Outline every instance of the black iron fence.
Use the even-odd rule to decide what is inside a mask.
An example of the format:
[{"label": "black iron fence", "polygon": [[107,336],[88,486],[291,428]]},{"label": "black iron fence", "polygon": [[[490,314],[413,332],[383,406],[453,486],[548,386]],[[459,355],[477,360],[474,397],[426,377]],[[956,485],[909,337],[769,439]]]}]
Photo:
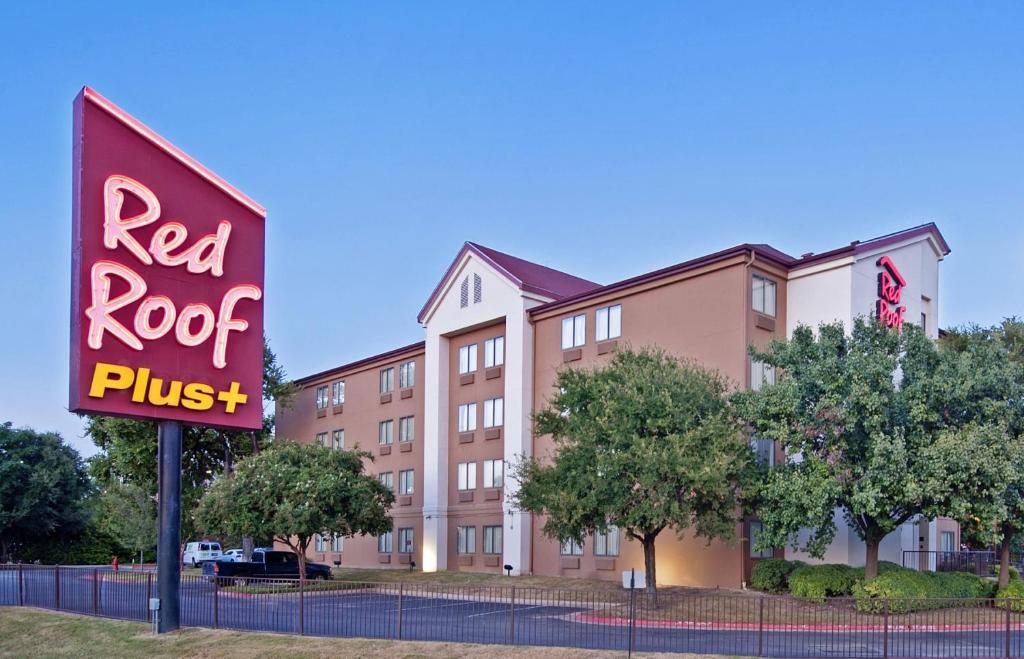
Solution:
[{"label": "black iron fence", "polygon": [[[997,573],[1000,562],[999,554],[994,551],[977,550],[963,551],[928,551],[906,550],[903,553],[903,566],[914,569],[923,570],[933,570],[943,572],[965,572],[975,574],[979,576],[993,576]],[[1011,553],[1009,564],[1019,570],[1024,570],[1024,555],[1017,553]]]},{"label": "black iron fence", "polygon": [[[228,578],[211,581],[195,574],[182,577],[181,623],[190,626],[324,636],[548,646],[652,652],[683,652],[755,656],[816,657],[1011,657],[1024,653],[1024,601],[981,599],[906,599],[872,600],[870,608],[844,597],[819,602],[738,592],[664,589],[656,595],[612,588],[592,591],[418,583],[382,583]],[[112,572],[107,568],[0,566],[0,605],[30,606],[138,621],[149,620],[148,599],[155,596],[156,576],[150,572]]]}]

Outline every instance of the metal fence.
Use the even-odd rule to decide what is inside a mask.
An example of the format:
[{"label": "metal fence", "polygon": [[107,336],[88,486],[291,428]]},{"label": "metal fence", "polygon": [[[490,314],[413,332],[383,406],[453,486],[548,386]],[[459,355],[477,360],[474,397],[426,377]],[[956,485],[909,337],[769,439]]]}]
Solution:
[{"label": "metal fence", "polygon": [[[940,551],[904,550],[902,557],[903,566],[914,569],[933,570],[941,572],[965,572],[975,574],[979,576],[992,576],[996,574],[999,568],[1000,560],[998,553],[994,551],[979,550],[961,551]],[[1024,570],[1024,556],[1019,553],[1011,553],[1009,564],[1019,570]]]},{"label": "metal fence", "polygon": [[[307,582],[266,579],[221,579],[213,582],[195,574],[182,577],[181,623],[190,626],[324,636],[548,646],[651,652],[684,652],[755,656],[816,657],[1007,657],[1024,655],[1024,615],[1011,609],[1024,609],[1024,603],[989,599],[896,599],[871,601],[871,611],[860,611],[854,599],[840,598],[817,602],[749,593],[667,589],[656,594],[615,589],[590,591],[486,586],[459,586],[423,583]],[[0,605],[39,607],[142,622],[149,618],[148,598],[155,595],[156,575],[151,572],[112,572],[107,568],[0,566]]]}]

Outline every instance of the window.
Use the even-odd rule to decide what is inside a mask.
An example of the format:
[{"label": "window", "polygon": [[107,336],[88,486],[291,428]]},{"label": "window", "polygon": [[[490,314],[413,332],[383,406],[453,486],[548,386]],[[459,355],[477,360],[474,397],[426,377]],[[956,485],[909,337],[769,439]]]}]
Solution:
[{"label": "window", "polygon": [[585,334],[586,316],[583,314],[562,319],[562,350],[569,349],[584,345],[585,341]]},{"label": "window", "polygon": [[476,526],[457,526],[457,553],[462,554],[474,554],[476,551]]},{"label": "window", "polygon": [[476,487],[476,462],[470,462],[468,463],[459,463],[457,467],[458,486],[458,490],[463,491],[474,490]]},{"label": "window", "polygon": [[336,406],[344,403],[345,399],[345,381],[334,382],[332,386],[332,404]]},{"label": "window", "polygon": [[324,536],[320,534],[315,534],[314,537],[315,552],[326,552],[326,544]]},{"label": "window", "polygon": [[772,440],[753,436],[750,441],[751,447],[755,454],[755,459],[758,464],[771,468],[775,466],[775,442]]},{"label": "window", "polygon": [[414,553],[414,528],[408,527],[406,528],[400,528],[398,531],[398,552],[408,554]]},{"label": "window", "polygon": [[955,533],[952,531],[943,531],[941,534],[940,546],[942,552],[952,552],[956,551],[954,546],[955,542]]},{"label": "window", "polygon": [[498,459],[492,460],[484,460],[483,465],[484,474],[483,476],[485,488],[501,488],[503,485],[503,460]]},{"label": "window", "polygon": [[483,526],[483,554],[501,554],[503,549],[503,526]]},{"label": "window", "polygon": [[334,449],[339,449],[339,450],[344,448],[344,438],[345,434],[344,429],[338,429],[333,431],[332,436],[332,445]]},{"label": "window", "polygon": [[393,441],[393,420],[388,420],[379,422],[379,444],[384,445],[390,445]]},{"label": "window", "polygon": [[485,352],[484,361],[484,367],[489,368],[502,365],[504,361],[504,337],[500,336],[485,340],[484,345]]},{"label": "window", "polygon": [[759,536],[763,530],[763,524],[759,521],[750,521],[750,539],[749,556],[752,558],[771,558],[773,555],[773,550],[770,548],[758,551],[755,548]]},{"label": "window", "polygon": [[602,341],[617,338],[621,336],[621,305],[619,304],[603,308],[599,308],[596,312],[596,341]]},{"label": "window", "polygon": [[477,403],[461,404],[458,409],[459,416],[458,423],[458,432],[471,432],[476,430],[477,418]]},{"label": "window", "polygon": [[776,380],[775,373],[775,367],[756,360],[751,360],[751,381],[750,386],[752,390],[757,391],[761,389],[764,385],[774,385]]},{"label": "window", "polygon": [[399,387],[404,389],[414,387],[415,381],[415,361],[409,361],[400,365],[399,370]]},{"label": "window", "polygon": [[561,555],[570,556],[579,556],[583,555],[583,548],[581,544],[573,539],[562,542],[561,547]]},{"label": "window", "polygon": [[485,428],[495,427],[503,425],[503,397],[496,398],[484,401],[484,419],[483,424]]},{"label": "window", "polygon": [[920,317],[920,326],[923,331],[927,332],[927,316],[925,312],[921,312]]},{"label": "window", "polygon": [[393,472],[389,471],[387,472],[383,472],[378,475],[379,481],[388,489],[393,491]]},{"label": "window", "polygon": [[477,345],[476,343],[464,346],[459,348],[459,374],[468,374],[477,370]]},{"label": "window", "polygon": [[752,275],[752,306],[755,311],[767,315],[776,316],[776,282],[758,275]]},{"label": "window", "polygon": [[315,434],[315,440],[316,444],[323,447],[327,445],[327,432],[321,432]]},{"label": "window", "polygon": [[378,536],[378,553],[390,554],[392,551],[392,531],[388,531]]},{"label": "window", "polygon": [[342,535],[336,534],[332,536],[331,549],[332,552],[343,552],[343,541],[344,539]]},{"label": "window", "polygon": [[327,408],[328,393],[328,389],[326,385],[318,386],[316,390],[316,407],[318,410]]},{"label": "window", "polygon": [[619,540],[620,536],[618,528],[614,526],[609,526],[607,532],[603,533],[597,532],[594,535],[594,556],[619,556]]},{"label": "window", "polygon": [[407,470],[403,470],[399,471],[399,495],[410,495],[414,493],[414,470],[411,469]]},{"label": "window", "polygon": [[399,418],[399,442],[406,442],[413,441],[415,437],[415,424],[413,415]]},{"label": "window", "polygon": [[394,367],[390,367],[380,370],[380,381],[379,390],[381,394],[392,392],[394,388]]}]

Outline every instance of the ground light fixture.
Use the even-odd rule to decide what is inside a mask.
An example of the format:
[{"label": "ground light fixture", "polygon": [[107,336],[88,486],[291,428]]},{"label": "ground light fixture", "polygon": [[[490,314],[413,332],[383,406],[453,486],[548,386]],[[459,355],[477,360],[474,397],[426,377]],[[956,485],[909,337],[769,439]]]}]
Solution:
[{"label": "ground light fixture", "polygon": [[414,560],[410,560],[409,567],[409,571],[411,572],[415,569],[416,565],[416,563]]},{"label": "ground light fixture", "polygon": [[511,576],[511,571],[513,570],[513,566],[510,564],[505,564],[503,567],[509,577]]}]

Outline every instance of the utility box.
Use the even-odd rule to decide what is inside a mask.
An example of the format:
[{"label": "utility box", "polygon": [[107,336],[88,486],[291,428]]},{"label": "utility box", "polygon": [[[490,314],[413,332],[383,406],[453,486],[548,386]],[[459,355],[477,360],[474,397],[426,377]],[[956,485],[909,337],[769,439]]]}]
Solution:
[{"label": "utility box", "polygon": [[646,589],[646,583],[645,572],[641,571],[635,571],[631,570],[622,572],[622,586],[627,589],[633,588],[638,589]]}]

